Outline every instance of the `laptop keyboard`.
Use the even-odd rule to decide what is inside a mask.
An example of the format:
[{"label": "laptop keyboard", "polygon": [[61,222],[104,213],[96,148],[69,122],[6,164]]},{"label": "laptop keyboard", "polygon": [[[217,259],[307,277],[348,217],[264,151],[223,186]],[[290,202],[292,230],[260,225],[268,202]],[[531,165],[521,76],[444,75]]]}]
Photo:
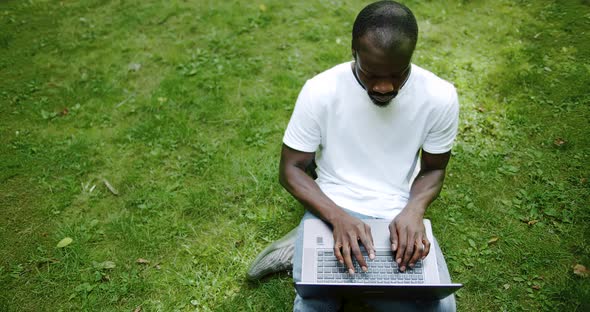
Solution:
[{"label": "laptop keyboard", "polygon": [[355,274],[350,275],[345,265],[339,263],[335,257],[332,249],[320,249],[318,252],[318,261],[317,282],[332,283],[397,284],[424,284],[423,264],[421,260],[417,261],[413,269],[407,267],[405,272],[400,272],[397,263],[394,262],[392,252],[388,250],[381,250],[376,251],[375,259],[370,260],[363,249],[363,254],[368,267],[368,272],[363,272],[360,267],[357,261],[353,259]]}]

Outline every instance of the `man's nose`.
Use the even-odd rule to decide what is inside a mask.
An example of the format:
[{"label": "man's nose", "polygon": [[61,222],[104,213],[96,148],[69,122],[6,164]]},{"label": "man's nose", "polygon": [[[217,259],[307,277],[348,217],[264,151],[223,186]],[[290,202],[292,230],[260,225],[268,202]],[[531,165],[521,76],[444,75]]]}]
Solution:
[{"label": "man's nose", "polygon": [[394,91],[395,90],[393,85],[391,82],[385,81],[380,81],[373,85],[372,91],[375,92],[383,94],[386,94]]}]

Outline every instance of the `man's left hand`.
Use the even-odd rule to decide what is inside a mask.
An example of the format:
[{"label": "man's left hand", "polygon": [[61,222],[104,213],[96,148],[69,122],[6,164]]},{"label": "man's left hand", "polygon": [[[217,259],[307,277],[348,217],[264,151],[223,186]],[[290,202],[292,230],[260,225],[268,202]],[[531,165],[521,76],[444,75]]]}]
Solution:
[{"label": "man's left hand", "polygon": [[423,221],[423,217],[421,214],[414,212],[407,207],[403,211],[399,213],[389,225],[391,245],[391,249],[395,254],[395,260],[397,263],[400,271],[405,271],[407,266],[413,268],[415,264],[419,259],[423,259],[428,255],[430,248],[430,243],[427,237]]}]

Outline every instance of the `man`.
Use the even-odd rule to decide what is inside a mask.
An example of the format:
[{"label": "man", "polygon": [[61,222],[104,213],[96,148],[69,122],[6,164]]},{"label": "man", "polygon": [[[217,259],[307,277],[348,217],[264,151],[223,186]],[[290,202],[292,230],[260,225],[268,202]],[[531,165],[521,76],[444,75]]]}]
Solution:
[{"label": "man", "polygon": [[[357,261],[364,272],[368,268],[360,250],[361,244],[367,250],[370,259],[374,258],[371,230],[361,219],[366,218],[384,218],[391,220],[390,231],[391,248],[401,271],[414,266],[417,260],[425,257],[432,247],[439,249],[436,241],[430,242],[426,236],[423,219],[426,210],[440,192],[457,130],[459,106],[455,88],[449,83],[410,62],[417,42],[418,28],[414,15],[407,7],[392,1],[381,1],[369,5],[360,12],[354,23],[352,34],[352,54],[354,61],[338,65],[307,81],[300,93],[284,137],[280,165],[280,183],[308,210],[302,219],[319,218],[331,225],[335,241],[334,252],[337,259],[348,267],[350,274],[356,274],[352,261]],[[300,280],[302,230],[302,226],[268,248],[254,261],[249,273],[250,280],[289,266],[293,254],[294,280]],[[450,296],[443,300],[429,303],[369,302],[378,308],[404,308],[455,309],[454,297]],[[296,296],[294,310],[323,310],[338,309],[340,303],[338,299],[310,300]],[[313,179],[304,172],[316,160],[318,179]],[[450,280],[443,256],[439,259],[441,275]],[[412,181],[419,160],[421,169]]]}]

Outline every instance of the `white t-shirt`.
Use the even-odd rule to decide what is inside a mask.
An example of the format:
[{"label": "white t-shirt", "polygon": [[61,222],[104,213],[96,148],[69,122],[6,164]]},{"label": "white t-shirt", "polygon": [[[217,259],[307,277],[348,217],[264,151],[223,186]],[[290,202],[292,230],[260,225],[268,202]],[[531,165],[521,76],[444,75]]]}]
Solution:
[{"label": "white t-shirt", "polygon": [[456,91],[453,85],[430,72],[413,64],[407,82],[388,106],[380,107],[372,103],[366,92],[355,79],[351,69],[351,62],[346,62],[319,74],[306,82],[299,95],[283,139],[284,144],[296,150],[306,152],[316,152],[317,174],[317,183],[323,192],[340,207],[371,216],[391,219],[404,208],[409,198],[410,185],[414,170],[418,164],[420,149],[436,154],[448,152],[451,148],[457,132],[459,105]]}]

